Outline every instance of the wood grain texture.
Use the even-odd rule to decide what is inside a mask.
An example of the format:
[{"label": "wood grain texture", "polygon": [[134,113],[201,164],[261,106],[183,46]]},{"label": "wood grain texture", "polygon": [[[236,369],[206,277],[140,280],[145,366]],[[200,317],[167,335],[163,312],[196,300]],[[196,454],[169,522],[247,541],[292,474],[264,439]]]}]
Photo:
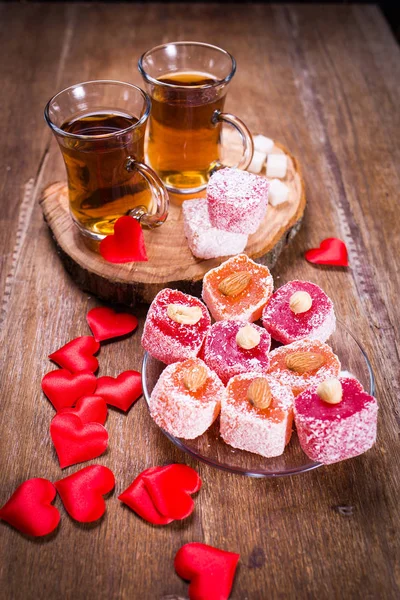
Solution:
[{"label": "wood grain texture", "polygon": [[[78,600],[119,598],[148,600],[187,599],[187,585],[173,571],[173,555],[184,542],[199,541],[242,553],[232,595],[233,600],[264,600],[268,598],[398,598],[400,591],[399,542],[399,311],[399,269],[400,237],[398,211],[399,170],[399,49],[375,6],[293,6],[186,4],[0,4],[0,77],[2,82],[3,118],[0,124],[0,257],[1,330],[0,437],[1,506],[20,482],[36,475],[55,480],[61,476],[47,430],[54,410],[40,392],[40,377],[51,368],[46,355],[73,337],[88,332],[84,313],[98,302],[81,292],[66,274],[54,250],[38,205],[39,189],[63,176],[64,168],[56,146],[42,119],[43,106],[55,91],[80,80],[114,78],[141,84],[135,62],[144,49],[168,40],[193,38],[221,45],[234,54],[239,64],[226,107],[244,120],[253,131],[262,131],[281,141],[300,159],[306,180],[308,204],[303,227],[291,245],[282,254],[273,272],[277,286],[295,277],[316,281],[333,298],[338,314],[364,345],[375,370],[380,411],[378,442],[372,451],[358,458],[292,478],[264,481],[229,475],[191,461],[172,446],[151,421],[142,400],[125,416],[112,410],[107,424],[111,448],[95,463],[108,465],[116,474],[116,490],[107,502],[107,514],[97,526],[80,526],[72,522],[56,499],[63,518],[59,530],[50,540],[31,541],[0,523],[0,590],[5,599],[61,598]],[[143,468],[173,460],[197,467],[205,483],[196,500],[196,511],[188,520],[162,528],[150,527],[118,503],[117,496]],[[131,338],[101,348],[100,373],[114,375],[125,369],[141,367],[140,329]],[[302,259],[304,250],[335,234],[348,244],[351,267],[346,270],[311,266]],[[135,309],[143,325],[145,306]]]}]

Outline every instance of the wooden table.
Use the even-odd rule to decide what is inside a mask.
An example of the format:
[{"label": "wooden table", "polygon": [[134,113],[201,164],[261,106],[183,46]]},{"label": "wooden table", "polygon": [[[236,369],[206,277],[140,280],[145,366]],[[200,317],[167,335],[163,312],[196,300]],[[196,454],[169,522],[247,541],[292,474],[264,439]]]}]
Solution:
[{"label": "wooden table", "polygon": [[[238,600],[264,600],[268,598],[399,598],[399,488],[399,348],[394,337],[399,329],[399,108],[400,52],[379,10],[373,6],[294,6],[171,4],[0,4],[0,72],[2,107],[0,158],[1,341],[0,506],[23,480],[40,475],[56,481],[61,475],[47,428],[54,412],[40,391],[41,376],[52,368],[46,355],[73,337],[87,333],[85,313],[99,302],[80,291],[66,275],[54,250],[37,202],[41,187],[64,176],[61,157],[42,116],[43,106],[53,93],[75,82],[99,78],[119,79],[141,84],[135,61],[145,49],[167,40],[192,39],[208,41],[231,50],[239,64],[227,103],[229,110],[241,116],[253,131],[263,131],[282,142],[303,162],[309,200],[304,226],[292,245],[283,253],[274,271],[277,285],[295,277],[317,281],[333,298],[339,315],[361,341],[373,363],[380,409],[378,443],[362,457],[297,476],[272,480],[254,480],[213,470],[182,455],[152,423],[142,400],[125,416],[112,411],[107,424],[111,442],[106,455],[95,461],[113,469],[117,482],[104,519],[91,527],[73,523],[57,498],[62,517],[60,528],[50,539],[29,541],[6,525],[0,524],[0,596],[12,599],[28,598],[178,600],[187,599],[187,584],[174,573],[173,558],[180,546],[189,541],[200,541],[242,554],[231,598]],[[199,470],[205,486],[196,499],[196,511],[188,520],[159,528],[151,527],[121,505],[116,497],[143,468],[169,461],[186,462]],[[128,368],[140,369],[142,354],[139,331],[128,339],[101,348],[101,373],[113,375]],[[340,236],[349,247],[350,269],[315,268],[303,260],[303,251],[330,236]],[[142,325],[146,307],[137,309]]]}]

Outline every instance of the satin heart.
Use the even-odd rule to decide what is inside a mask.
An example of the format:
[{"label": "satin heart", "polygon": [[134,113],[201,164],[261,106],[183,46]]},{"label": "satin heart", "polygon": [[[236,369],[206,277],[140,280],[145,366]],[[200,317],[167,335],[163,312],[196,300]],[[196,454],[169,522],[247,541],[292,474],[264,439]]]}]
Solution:
[{"label": "satin heart", "polygon": [[98,368],[98,361],[93,355],[99,351],[101,345],[91,336],[83,336],[74,339],[53,353],[49,355],[49,358],[63,368],[73,373],[78,373],[86,371],[95,372]]},{"label": "satin heart", "polygon": [[162,515],[158,512],[146,488],[143,480],[143,476],[161,470],[166,467],[152,467],[142,472],[125,491],[121,493],[118,499],[125,504],[145,520],[155,525],[166,525],[173,521],[173,519]]},{"label": "satin heart", "polygon": [[191,582],[189,586],[189,600],[228,600],[231,591],[237,565],[240,555],[235,553],[224,551],[211,546],[199,543],[188,543],[180,548],[175,557],[174,565],[176,571],[180,577]]},{"label": "satin heart", "polygon": [[42,536],[47,535],[54,531],[58,525],[60,520],[60,514],[57,508],[51,505],[55,498],[56,494],[56,490],[53,484],[46,479],[40,478],[32,478],[22,483],[15,491],[7,502],[0,510],[0,518],[8,523],[26,535],[35,536]]},{"label": "satin heart", "polygon": [[130,333],[134,331],[138,325],[138,321],[136,317],[127,313],[117,313],[110,308],[104,307],[96,307],[88,312],[87,317],[87,321],[96,341],[100,342],[109,339],[122,336]]},{"label": "satin heart", "polygon": [[129,216],[122,216],[115,222],[114,229],[114,234],[106,237],[100,242],[99,249],[101,256],[109,262],[116,263],[139,262],[148,260],[145,247],[143,232],[138,220]]},{"label": "satin heart", "polygon": [[136,371],[125,371],[116,378],[106,376],[100,377],[97,381],[97,387],[96,392],[103,397],[107,404],[114,406],[123,411],[127,411],[131,406],[142,394],[141,374]]},{"label": "satin heart", "polygon": [[73,374],[64,369],[59,369],[48,373],[43,377],[41,385],[43,391],[54,407],[58,411],[63,408],[73,406],[80,397],[91,394],[95,391],[97,383],[95,375],[91,372],[87,373],[83,373]]},{"label": "satin heart", "polygon": [[85,523],[96,521],[105,514],[106,506],[103,496],[111,492],[115,485],[115,479],[111,470],[101,465],[90,465],[56,482],[55,485],[66,510],[71,517],[77,521]]},{"label": "satin heart", "polygon": [[342,240],[335,238],[327,238],[321,242],[320,247],[311,249],[305,252],[305,259],[314,264],[331,265],[347,267],[348,265],[348,254],[346,246]]},{"label": "satin heart", "polygon": [[99,395],[93,395],[91,396],[85,396],[79,399],[74,408],[64,408],[58,411],[58,414],[74,414],[79,417],[83,424],[88,423],[96,422],[102,425],[106,422],[108,411],[106,401]]},{"label": "satin heart", "polygon": [[143,475],[144,484],[156,508],[163,515],[178,521],[187,517],[194,511],[194,502],[190,495],[198,491],[201,487],[202,482],[198,474],[194,469],[182,464],[171,464],[162,469]]},{"label": "satin heart", "polygon": [[50,433],[59,459],[60,467],[63,468],[95,458],[101,455],[106,449],[108,445],[108,432],[100,423],[88,423],[84,424],[79,417],[74,414],[57,414],[53,419],[50,426]]}]

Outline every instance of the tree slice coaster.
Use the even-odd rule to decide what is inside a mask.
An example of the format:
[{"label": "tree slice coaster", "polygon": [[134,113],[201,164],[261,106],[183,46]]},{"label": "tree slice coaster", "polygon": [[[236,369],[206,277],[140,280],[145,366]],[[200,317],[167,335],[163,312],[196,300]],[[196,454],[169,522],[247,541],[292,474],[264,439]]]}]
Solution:
[{"label": "tree slice coaster", "polygon": [[[223,262],[228,257],[208,260],[204,260],[194,257],[189,249],[184,233],[181,206],[183,200],[179,197],[172,197],[168,220],[158,229],[143,231],[149,262],[117,264],[108,263],[96,251],[94,244],[90,248],[86,239],[79,233],[70,216],[68,206],[68,189],[65,182],[57,182],[44,189],[40,199],[40,204],[63,264],[75,283],[85,291],[89,292],[107,301],[132,305],[136,302],[150,303],[158,291],[165,287],[172,287],[196,295],[200,295],[202,278],[207,271]],[[245,251],[249,257],[269,267],[273,267],[281,251],[299,230],[306,203],[304,183],[298,161],[281,144],[275,144],[274,153],[284,152],[288,157],[288,171],[284,181],[290,189],[288,201],[276,207],[268,206],[265,218],[256,233],[250,236]],[[265,177],[265,170],[261,175]]]}]

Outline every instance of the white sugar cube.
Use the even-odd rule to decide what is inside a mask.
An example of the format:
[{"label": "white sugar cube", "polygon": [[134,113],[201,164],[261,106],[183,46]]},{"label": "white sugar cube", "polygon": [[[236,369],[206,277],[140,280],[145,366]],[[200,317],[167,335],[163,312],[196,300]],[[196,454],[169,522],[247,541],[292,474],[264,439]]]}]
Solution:
[{"label": "white sugar cube", "polygon": [[254,150],[254,152],[252,160],[250,164],[247,169],[249,171],[256,174],[260,173],[267,157],[267,154],[263,152],[257,151],[259,150]]},{"label": "white sugar cube", "polygon": [[269,154],[272,150],[274,146],[274,141],[271,139],[262,135],[257,135],[253,137],[254,149],[260,152],[262,152],[266,154]]},{"label": "white sugar cube", "polygon": [[276,206],[283,203],[287,201],[289,193],[289,189],[287,185],[282,182],[278,179],[274,179],[270,181],[269,190],[269,202],[272,206]]},{"label": "white sugar cube", "polygon": [[287,170],[287,156],[284,154],[269,154],[267,160],[267,165],[266,174],[268,178],[284,178],[286,174]]},{"label": "white sugar cube", "polygon": [[196,199],[183,202],[182,206],[184,225],[184,231],[191,251],[197,258],[207,259],[238,254],[244,251],[247,244],[248,238],[248,234],[233,233],[218,229],[212,226],[209,219],[207,203],[206,199]]}]

